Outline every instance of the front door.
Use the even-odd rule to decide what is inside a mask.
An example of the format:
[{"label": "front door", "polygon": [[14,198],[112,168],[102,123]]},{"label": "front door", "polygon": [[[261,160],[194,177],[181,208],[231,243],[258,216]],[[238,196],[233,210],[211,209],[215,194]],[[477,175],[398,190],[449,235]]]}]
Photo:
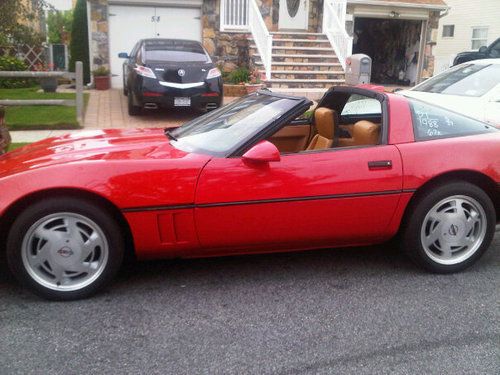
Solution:
[{"label": "front door", "polygon": [[279,0],[279,29],[303,30],[307,30],[308,26],[309,0]]},{"label": "front door", "polygon": [[[397,148],[391,144],[372,147],[341,149],[283,155],[280,161],[254,165],[239,158],[213,158],[202,171],[197,185],[195,217],[200,244],[205,248],[211,248],[218,253],[233,253],[238,251],[238,247],[252,248],[257,251],[281,248],[313,248],[333,245],[364,244],[383,239],[399,200],[402,187],[402,162]],[[380,168],[372,165],[391,161],[389,168]]]}]

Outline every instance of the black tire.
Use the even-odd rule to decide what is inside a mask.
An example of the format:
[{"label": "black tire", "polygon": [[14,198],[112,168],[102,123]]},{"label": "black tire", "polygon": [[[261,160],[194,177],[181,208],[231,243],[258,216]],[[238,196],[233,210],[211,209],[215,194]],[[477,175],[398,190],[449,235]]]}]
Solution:
[{"label": "black tire", "polygon": [[133,95],[131,92],[128,96],[128,114],[131,116],[137,116],[141,114],[142,110],[142,108],[133,104]]},{"label": "black tire", "polygon": [[[494,206],[489,196],[480,187],[464,181],[453,181],[435,187],[419,194],[411,204],[407,211],[403,225],[401,246],[403,251],[417,264],[429,271],[437,273],[451,273],[464,270],[476,262],[489,247],[494,236],[496,220],[496,214]],[[481,224],[476,224],[468,230],[465,218],[472,219],[471,212],[480,212]],[[451,254],[456,259],[444,259],[442,250],[448,247],[453,248]],[[464,214],[453,213],[454,202],[461,202],[460,207],[464,208]],[[467,237],[472,240],[474,245],[462,246]],[[436,232],[436,241],[429,232]],[[429,244],[424,244],[424,239],[427,235]],[[438,215],[441,219],[433,218]]]},{"label": "black tire", "polygon": [[128,90],[126,86],[125,85],[124,83],[123,90],[123,94],[124,96],[128,96]]},{"label": "black tire", "polygon": [[[110,214],[97,205],[83,200],[67,197],[45,199],[31,205],[22,212],[14,222],[9,232],[7,240],[7,259],[9,267],[15,277],[25,286],[37,295],[50,300],[66,301],[87,298],[109,284],[121,266],[124,254],[124,241],[120,228]],[[40,222],[45,224],[46,220],[56,222],[59,215],[71,215],[82,219],[72,228],[81,228],[75,233],[70,230],[52,229],[48,230],[53,238],[57,236],[55,240],[47,240],[48,245],[43,251],[45,245],[40,246],[41,250],[31,253],[33,248],[32,244],[39,240],[34,229]],[[86,227],[82,225],[83,220],[95,224],[98,232],[97,236],[103,240],[102,245],[90,245],[74,246],[68,242],[74,238],[81,239],[71,243],[86,242],[82,238],[82,233],[87,233],[87,245],[90,241],[90,233]],[[34,256],[38,257],[42,250],[50,266],[32,266],[27,259]],[[76,275],[71,269],[74,265],[59,265],[60,262],[73,262],[78,266],[86,265],[91,272]],[[47,267],[51,271],[56,268],[61,269],[61,283],[55,281],[56,278],[47,271]],[[83,253],[84,246],[93,249],[88,256]],[[61,241],[69,244],[59,249]],[[96,271],[89,267],[94,264]],[[49,226],[43,226],[42,230],[46,230]]]}]

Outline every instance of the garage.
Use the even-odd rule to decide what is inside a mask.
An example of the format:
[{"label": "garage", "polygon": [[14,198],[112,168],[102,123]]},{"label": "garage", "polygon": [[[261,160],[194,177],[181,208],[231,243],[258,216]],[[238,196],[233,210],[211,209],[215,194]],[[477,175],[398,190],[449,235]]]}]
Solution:
[{"label": "garage", "polygon": [[119,4],[109,4],[109,42],[110,68],[112,76],[112,88],[119,88],[123,86],[122,68],[123,60],[117,57],[120,52],[130,52],[137,41],[146,38],[166,38],[189,39],[201,41],[202,30],[201,25],[201,6],[181,6],[186,3],[181,1],[172,2],[168,5],[157,6],[151,5],[140,5],[139,0],[129,5],[120,0]]},{"label": "garage", "polygon": [[422,21],[395,19],[386,19],[359,17],[355,19],[354,30],[353,53],[362,53],[368,55],[372,58],[372,82],[382,84],[391,84],[407,86],[414,85],[417,81],[417,72],[420,59],[421,41]]}]

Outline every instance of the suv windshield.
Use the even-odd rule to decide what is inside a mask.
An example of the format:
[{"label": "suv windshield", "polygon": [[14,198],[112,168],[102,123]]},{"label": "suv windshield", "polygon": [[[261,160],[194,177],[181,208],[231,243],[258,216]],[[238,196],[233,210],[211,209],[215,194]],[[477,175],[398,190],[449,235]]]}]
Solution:
[{"label": "suv windshield", "polygon": [[464,96],[479,97],[487,93],[500,82],[500,64],[483,65],[477,64],[470,64],[451,69],[435,77],[428,80],[414,88],[413,91],[418,91],[443,94]]},{"label": "suv windshield", "polygon": [[256,93],[234,101],[230,104],[191,121],[170,133],[173,146],[187,152],[207,153],[216,156],[225,156],[243,145],[250,139],[258,134],[271,123],[280,118],[303,101],[302,97],[296,99],[261,93]]},{"label": "suv windshield", "polygon": [[144,45],[145,55],[145,60],[149,62],[209,62],[209,58],[200,43],[194,41],[178,40],[157,40],[155,41],[146,41]]},{"label": "suv windshield", "polygon": [[492,132],[498,132],[497,129],[487,124],[459,114],[445,109],[410,98],[408,98],[412,115],[415,138],[418,141],[459,136],[478,134]]}]

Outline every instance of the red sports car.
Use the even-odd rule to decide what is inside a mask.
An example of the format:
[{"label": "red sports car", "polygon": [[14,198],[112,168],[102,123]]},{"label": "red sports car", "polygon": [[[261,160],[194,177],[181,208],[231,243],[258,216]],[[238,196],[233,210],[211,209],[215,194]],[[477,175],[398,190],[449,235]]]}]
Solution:
[{"label": "red sports car", "polygon": [[280,95],[264,90],[242,98],[171,131],[152,129],[91,131],[45,140],[0,156],[0,243],[6,252],[9,266],[15,276],[33,291],[49,299],[66,300],[87,297],[111,281],[128,251],[140,259],[200,257],[364,245],[385,242],[400,233],[402,247],[415,262],[431,271],[446,273],[462,270],[476,261],[491,244],[500,207],[500,131],[486,124],[417,100],[360,88],[334,87],[326,93],[311,117],[303,116],[311,104],[307,99]]}]

